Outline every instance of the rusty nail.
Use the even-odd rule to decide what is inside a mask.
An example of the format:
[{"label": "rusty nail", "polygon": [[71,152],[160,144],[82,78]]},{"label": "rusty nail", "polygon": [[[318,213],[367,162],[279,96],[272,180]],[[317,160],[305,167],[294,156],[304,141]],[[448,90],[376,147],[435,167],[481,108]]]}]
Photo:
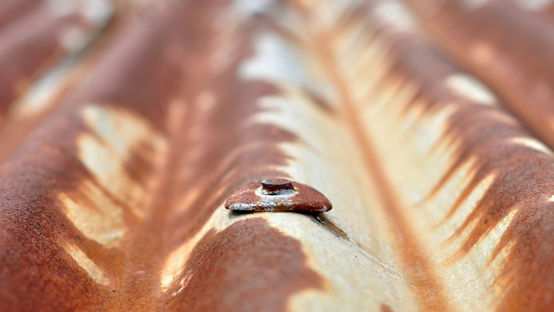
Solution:
[{"label": "rusty nail", "polygon": [[293,186],[292,182],[284,178],[267,178],[261,181],[262,189],[263,194],[270,195],[279,195],[284,190],[294,190],[294,186]]}]

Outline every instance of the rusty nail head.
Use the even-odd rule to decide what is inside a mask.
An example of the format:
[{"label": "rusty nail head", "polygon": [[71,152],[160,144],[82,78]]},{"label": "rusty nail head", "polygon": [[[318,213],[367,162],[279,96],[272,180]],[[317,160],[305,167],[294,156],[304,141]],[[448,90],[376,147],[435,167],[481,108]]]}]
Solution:
[{"label": "rusty nail head", "polygon": [[324,195],[308,185],[291,181],[285,178],[267,178],[263,180],[256,180],[246,184],[232,194],[224,201],[225,208],[235,211],[260,211],[264,212],[287,211],[307,212],[318,213],[328,211],[332,209],[332,204]]},{"label": "rusty nail head", "polygon": [[279,195],[284,190],[294,190],[294,186],[293,186],[292,182],[287,179],[281,178],[267,178],[261,181],[263,193],[269,195]]}]

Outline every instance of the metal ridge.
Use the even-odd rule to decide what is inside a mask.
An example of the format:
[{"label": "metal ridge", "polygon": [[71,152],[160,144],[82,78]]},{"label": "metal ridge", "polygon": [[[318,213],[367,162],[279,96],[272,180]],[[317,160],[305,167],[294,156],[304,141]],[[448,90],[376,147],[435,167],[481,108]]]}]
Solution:
[{"label": "metal ridge", "polygon": [[407,0],[435,38],[444,48],[446,52],[487,84],[501,97],[505,100],[504,104],[553,149],[554,143],[552,120],[554,113],[551,103],[554,98],[552,91],[554,63],[554,36],[553,27],[554,7],[550,1],[523,1],[513,0],[471,1],[415,1]]}]

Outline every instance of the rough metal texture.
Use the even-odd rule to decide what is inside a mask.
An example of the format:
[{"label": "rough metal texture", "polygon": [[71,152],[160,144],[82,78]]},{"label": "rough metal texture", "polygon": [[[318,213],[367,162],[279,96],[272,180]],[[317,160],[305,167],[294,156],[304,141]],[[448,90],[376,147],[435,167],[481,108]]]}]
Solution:
[{"label": "rough metal texture", "polygon": [[504,99],[507,107],[512,111],[551,147],[554,147],[554,91],[552,87],[554,83],[554,4],[549,0],[491,0],[481,1],[459,0],[450,1],[434,0],[406,0],[422,18],[424,23],[448,53],[486,83]]},{"label": "rough metal texture", "polygon": [[[450,27],[442,22],[461,23],[465,18],[453,3],[429,16],[433,1],[408,1],[416,15],[401,1],[266,0],[138,1],[22,1],[10,0],[0,5],[0,195],[0,310],[11,311],[123,311],[549,311],[554,304],[554,160],[552,151],[525,129],[530,128],[550,143],[547,104],[520,96],[529,88],[500,73],[504,65],[485,70],[459,52],[465,41],[454,42],[458,31],[480,26],[477,22]],[[300,198],[278,208],[306,208],[312,213],[278,212],[237,213],[224,208],[238,202],[259,211],[258,199],[276,191],[269,185],[264,192],[261,181],[279,176],[293,183],[272,183]],[[482,18],[490,32],[473,31],[471,36],[505,33],[515,6],[498,6],[495,1],[464,1],[460,6],[481,4],[494,18]],[[547,55],[517,44],[510,52],[491,42],[492,55],[500,59],[519,58],[550,66]],[[517,61],[508,71],[539,79],[542,68]],[[453,64],[450,54],[490,85],[495,92]],[[541,40],[522,29],[521,37],[538,46],[554,43],[548,38]],[[526,21],[548,21],[553,14],[545,11],[531,13]],[[504,104],[517,114],[516,118],[503,108]],[[446,48],[440,51],[433,39]],[[324,213],[312,214],[322,206]]]}]

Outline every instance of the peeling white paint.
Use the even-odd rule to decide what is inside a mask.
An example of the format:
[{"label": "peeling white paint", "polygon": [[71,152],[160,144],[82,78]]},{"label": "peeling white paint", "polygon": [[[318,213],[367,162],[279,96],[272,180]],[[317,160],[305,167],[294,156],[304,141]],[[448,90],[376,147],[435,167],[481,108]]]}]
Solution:
[{"label": "peeling white paint", "polygon": [[411,13],[408,10],[405,5],[396,0],[386,0],[388,1],[383,1],[376,5],[373,11],[380,20],[384,23],[388,25],[392,25],[399,30],[412,31],[417,29],[415,20]]},{"label": "peeling white paint", "polygon": [[270,11],[270,7],[275,4],[275,0],[234,0],[231,7],[232,12],[236,14],[242,21],[250,19],[253,16],[257,14],[262,14],[266,13]]},{"label": "peeling white paint", "polygon": [[110,281],[101,268],[97,265],[80,249],[76,246],[72,244],[66,244],[64,247],[65,250],[82,269],[85,270],[92,280],[99,284],[106,286],[110,284]]},{"label": "peeling white paint", "polygon": [[542,152],[549,155],[553,155],[552,151],[545,145],[541,142],[535,139],[533,139],[529,137],[515,137],[517,138],[513,138],[509,139],[510,142],[515,144],[522,145],[537,151]]},{"label": "peeling white paint", "polygon": [[490,2],[490,0],[465,0],[461,2],[467,7],[471,9],[476,9]]},{"label": "peeling white paint", "polygon": [[63,193],[58,194],[58,199],[63,206],[63,210],[68,218],[79,231],[85,236],[107,247],[113,247],[118,246],[126,230],[126,227],[123,216],[123,208],[114,202],[96,186],[91,181],[86,181],[79,186],[81,196],[73,200],[70,195]]},{"label": "peeling white paint", "polygon": [[60,36],[60,40],[61,44],[67,51],[74,52],[79,50],[83,48],[86,44],[88,40],[86,31],[83,27],[79,26],[72,26],[62,30]]},{"label": "peeling white paint", "polygon": [[256,54],[241,65],[239,69],[239,75],[242,79],[249,80],[254,80],[258,79],[276,83],[280,85],[289,85],[311,91],[324,99],[329,103],[333,103],[336,96],[334,87],[324,81],[316,81],[313,76],[307,70],[299,50],[277,35],[269,33],[263,33],[256,38],[255,47]]},{"label": "peeling white paint", "polygon": [[496,97],[482,84],[478,81],[470,76],[465,74],[454,74],[446,78],[446,84],[451,90],[457,94],[475,102],[488,105],[495,105],[497,101]]},{"label": "peeling white paint", "polygon": [[532,11],[539,11],[543,9],[547,6],[552,4],[552,0],[516,0],[516,2],[521,8]]}]

